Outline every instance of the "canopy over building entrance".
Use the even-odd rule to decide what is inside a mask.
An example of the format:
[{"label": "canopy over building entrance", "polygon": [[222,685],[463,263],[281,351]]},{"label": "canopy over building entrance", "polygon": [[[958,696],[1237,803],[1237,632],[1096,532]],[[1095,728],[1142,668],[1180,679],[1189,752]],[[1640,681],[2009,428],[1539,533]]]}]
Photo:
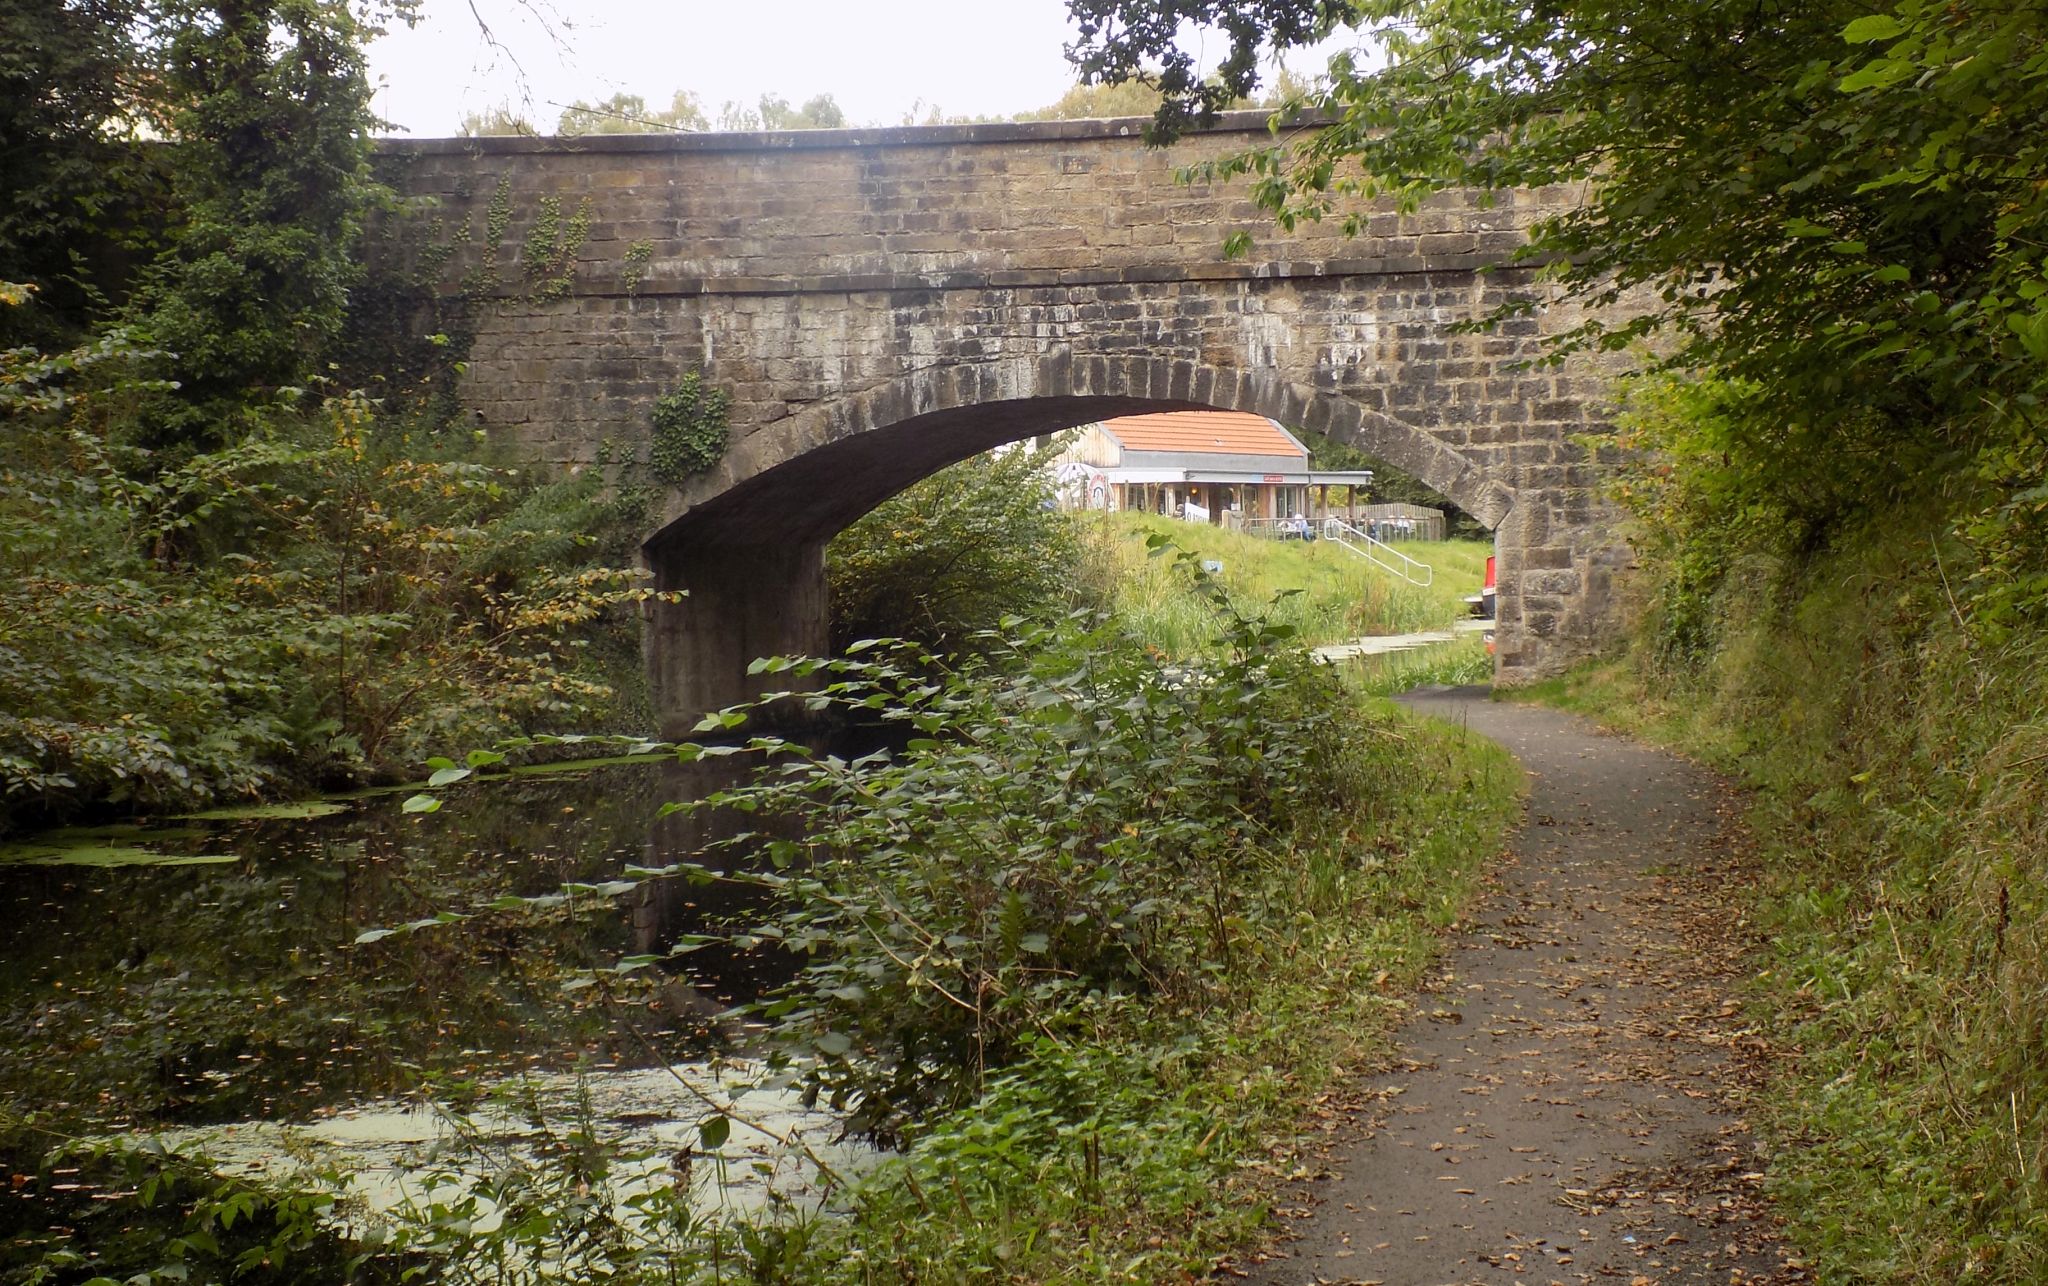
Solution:
[{"label": "canopy over building entrance", "polygon": [[1356,512],[1374,475],[1369,470],[1331,471],[1310,469],[1307,447],[1275,421],[1252,413],[1230,411],[1173,411],[1120,417],[1085,426],[1077,443],[1065,454],[1060,473],[1063,501],[1070,507],[1103,510],[1134,510],[1197,518],[1219,523]]}]

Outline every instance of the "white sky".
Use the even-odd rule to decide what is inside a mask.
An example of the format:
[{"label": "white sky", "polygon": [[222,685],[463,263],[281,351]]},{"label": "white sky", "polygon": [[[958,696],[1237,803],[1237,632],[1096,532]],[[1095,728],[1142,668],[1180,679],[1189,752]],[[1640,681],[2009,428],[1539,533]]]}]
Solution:
[{"label": "white sky", "polygon": [[377,110],[401,132],[418,137],[453,135],[466,112],[506,103],[543,130],[551,130],[563,104],[629,91],[663,107],[678,88],[695,92],[713,117],[727,99],[752,104],[765,92],[799,103],[818,93],[832,93],[852,125],[897,124],[919,104],[953,115],[1005,115],[1050,104],[1075,80],[1062,51],[1072,33],[1062,0],[588,0],[474,0],[474,7],[512,57],[486,43],[468,0],[428,0],[420,27],[394,30],[369,50]]}]

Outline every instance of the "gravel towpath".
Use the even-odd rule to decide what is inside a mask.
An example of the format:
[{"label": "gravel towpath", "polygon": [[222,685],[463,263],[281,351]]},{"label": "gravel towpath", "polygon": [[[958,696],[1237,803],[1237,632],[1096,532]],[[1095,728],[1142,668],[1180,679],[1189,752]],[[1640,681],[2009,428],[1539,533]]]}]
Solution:
[{"label": "gravel towpath", "polygon": [[1525,823],[1492,889],[1449,943],[1442,968],[1399,1033],[1395,1061],[1359,1086],[1351,1110],[1332,1114],[1324,1159],[1279,1199],[1293,1236],[1272,1259],[1234,1272],[1271,1286],[1347,1283],[1422,1286],[1513,1283],[1772,1284],[1807,1280],[1760,1197],[1761,1152],[1741,1113],[1766,1050],[1733,998],[1755,940],[1738,893],[1755,876],[1727,788],[1704,770],[1553,711],[1489,702],[1483,687],[1412,694],[1410,708],[1468,726],[1510,749],[1532,778]]}]

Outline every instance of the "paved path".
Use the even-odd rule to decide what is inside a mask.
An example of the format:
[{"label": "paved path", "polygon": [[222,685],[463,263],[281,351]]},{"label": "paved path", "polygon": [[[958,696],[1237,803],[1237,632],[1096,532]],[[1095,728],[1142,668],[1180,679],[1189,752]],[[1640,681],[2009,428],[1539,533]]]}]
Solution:
[{"label": "paved path", "polygon": [[1483,688],[1412,694],[1411,708],[1468,725],[1506,745],[1532,776],[1527,821],[1496,884],[1449,945],[1442,972],[1401,1030],[1398,1062],[1362,1085],[1358,1108],[1335,1123],[1323,1175],[1281,1198],[1283,1216],[1300,1236],[1249,1276],[1270,1286],[1347,1283],[1423,1286],[1476,1283],[1738,1283],[1803,1281],[1759,1197],[1760,1150],[1739,1113],[1763,1049],[1731,998],[1752,939],[1733,894],[1752,874],[1729,818],[1734,801],[1705,771],[1551,711],[1488,702]]}]

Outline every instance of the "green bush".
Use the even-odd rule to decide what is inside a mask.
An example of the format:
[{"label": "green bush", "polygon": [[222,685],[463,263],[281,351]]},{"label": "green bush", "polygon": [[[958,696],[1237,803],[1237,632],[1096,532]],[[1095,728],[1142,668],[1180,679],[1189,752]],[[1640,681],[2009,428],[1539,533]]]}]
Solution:
[{"label": "green bush", "polygon": [[1289,629],[1235,614],[1225,593],[1212,587],[1211,605],[1223,625],[1217,648],[1199,673],[1178,670],[1113,626],[1029,627],[1011,620],[980,661],[933,680],[931,658],[912,652],[830,663],[769,662],[766,669],[822,672],[830,680],[814,702],[880,710],[912,734],[902,754],[849,761],[776,745],[795,759],[766,781],[697,804],[796,819],[805,841],[769,840],[787,910],[760,929],[810,960],[802,979],[770,1012],[804,1048],[810,1084],[868,1129],[887,1132],[934,1109],[965,1104],[1034,1037],[1056,1037],[1132,999],[1197,992],[1207,970],[1227,966],[1242,930],[1261,855],[1284,848],[1290,836],[1335,817],[1359,792],[1356,727],[1336,680],[1287,639]]},{"label": "green bush", "polygon": [[1081,552],[1072,517],[1054,510],[1048,450],[1018,450],[975,457],[939,472],[886,501],[842,532],[827,549],[835,650],[862,639],[885,637],[911,639],[940,654],[969,653],[981,646],[975,636],[994,630],[1006,616],[1042,622],[1062,614],[1080,593]]},{"label": "green bush", "polygon": [[51,817],[89,805],[185,806],[403,770],[452,742],[577,727],[630,708],[639,662],[613,629],[640,590],[621,539],[638,502],[604,495],[596,474],[557,482],[489,462],[476,440],[382,417],[361,399],[333,399],[311,413],[273,407],[232,446],[162,468],[117,441],[120,400],[87,395],[59,406],[17,402],[0,494],[0,819]]},{"label": "green bush", "polygon": [[351,1243],[337,1217],[339,1178],[287,1188],[226,1175],[208,1158],[129,1139],[70,1140],[53,1149],[34,1126],[8,1121],[0,1134],[0,1154],[13,1159],[11,1191],[0,1195],[0,1278],[10,1282],[154,1283],[259,1280],[283,1286],[400,1282],[404,1265],[396,1257],[380,1260]]}]

